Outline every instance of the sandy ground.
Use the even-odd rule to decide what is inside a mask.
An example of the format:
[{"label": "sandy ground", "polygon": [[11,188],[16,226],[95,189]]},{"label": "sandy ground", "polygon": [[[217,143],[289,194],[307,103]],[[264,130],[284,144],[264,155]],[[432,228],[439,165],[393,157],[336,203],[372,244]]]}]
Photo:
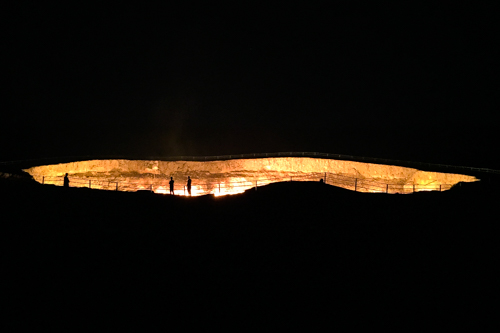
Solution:
[{"label": "sandy ground", "polygon": [[480,328],[497,311],[489,304],[498,297],[493,291],[497,283],[499,225],[496,210],[498,195],[484,184],[472,183],[441,193],[434,192],[399,195],[357,193],[317,183],[286,183],[272,184],[244,194],[217,198],[210,196],[187,198],[158,195],[147,192],[130,193],[59,187],[26,182],[1,181],[0,187],[2,202],[1,236],[2,252],[2,302],[9,308],[2,323],[5,332],[28,327],[71,330],[134,328],[143,330],[189,328],[215,329],[230,325],[235,329],[288,328],[300,325],[311,330],[321,327],[432,327],[437,324],[445,326],[470,322]]}]

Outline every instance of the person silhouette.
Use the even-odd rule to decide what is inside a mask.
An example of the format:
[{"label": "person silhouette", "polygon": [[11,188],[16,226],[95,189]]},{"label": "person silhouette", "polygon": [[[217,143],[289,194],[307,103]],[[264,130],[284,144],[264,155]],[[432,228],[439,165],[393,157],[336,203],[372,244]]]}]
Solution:
[{"label": "person silhouette", "polygon": [[174,181],[172,176],[170,182],[169,180],[170,190],[170,194],[174,195]]},{"label": "person silhouette", "polygon": [[188,177],[187,184],[187,188],[189,196],[191,196],[191,180],[189,175]]},{"label": "person silhouette", "polygon": [[64,182],[63,186],[65,187],[69,187],[69,182],[68,173],[66,173],[64,177]]}]

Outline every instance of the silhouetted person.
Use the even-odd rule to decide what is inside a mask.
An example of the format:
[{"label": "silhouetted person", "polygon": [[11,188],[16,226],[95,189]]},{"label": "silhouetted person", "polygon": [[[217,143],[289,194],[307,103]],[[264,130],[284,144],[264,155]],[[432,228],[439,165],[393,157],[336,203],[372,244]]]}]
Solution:
[{"label": "silhouetted person", "polygon": [[191,181],[190,176],[188,176],[187,185],[188,194],[191,196]]},{"label": "silhouetted person", "polygon": [[323,178],[322,178],[318,181],[322,184],[324,183],[324,182]]},{"label": "silhouetted person", "polygon": [[69,187],[69,182],[68,173],[66,173],[64,177],[64,182],[63,186],[65,187]]},{"label": "silhouetted person", "polygon": [[170,190],[170,194],[172,194],[173,196],[174,192],[174,181],[172,176],[170,182],[169,180]]}]

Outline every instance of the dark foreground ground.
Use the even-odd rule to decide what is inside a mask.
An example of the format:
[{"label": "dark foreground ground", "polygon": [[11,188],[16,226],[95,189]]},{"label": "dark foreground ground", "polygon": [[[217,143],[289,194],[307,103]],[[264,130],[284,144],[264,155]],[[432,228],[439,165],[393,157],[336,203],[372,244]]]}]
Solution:
[{"label": "dark foreground ground", "polygon": [[4,332],[24,328],[63,328],[69,331],[139,327],[143,330],[200,327],[204,329],[217,329],[229,325],[242,328],[271,328],[305,326],[309,331],[325,326],[414,328],[470,324],[476,329],[490,323],[497,313],[498,221],[498,197],[493,186],[470,184],[442,193],[420,193],[408,195],[386,195],[357,193],[317,183],[289,183],[273,184],[238,196],[185,198],[141,193],[128,193],[57,187],[16,181],[2,181],[0,185],[1,207],[1,300],[8,309],[1,324]]}]

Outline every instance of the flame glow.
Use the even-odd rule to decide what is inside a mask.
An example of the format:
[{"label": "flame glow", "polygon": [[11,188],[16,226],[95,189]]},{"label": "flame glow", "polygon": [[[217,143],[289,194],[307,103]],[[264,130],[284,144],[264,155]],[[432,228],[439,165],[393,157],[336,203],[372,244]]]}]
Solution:
[{"label": "flame glow", "polygon": [[46,184],[63,185],[63,175],[68,172],[71,187],[89,187],[98,189],[128,191],[149,190],[159,194],[170,194],[169,181],[171,176],[175,180],[174,195],[188,195],[186,184],[187,176],[191,176],[192,182],[191,196],[211,194],[218,196],[241,193],[252,188],[276,182],[291,181],[313,181],[326,180],[327,184],[361,192],[376,193],[409,193],[421,191],[446,191],[459,182],[470,182],[477,181],[476,177],[466,175],[421,171],[416,169],[390,165],[385,165],[339,160],[302,157],[279,157],[275,158],[241,159],[201,162],[189,161],[151,161],[129,160],[93,160],[35,167],[24,170],[33,176],[38,182]]}]

